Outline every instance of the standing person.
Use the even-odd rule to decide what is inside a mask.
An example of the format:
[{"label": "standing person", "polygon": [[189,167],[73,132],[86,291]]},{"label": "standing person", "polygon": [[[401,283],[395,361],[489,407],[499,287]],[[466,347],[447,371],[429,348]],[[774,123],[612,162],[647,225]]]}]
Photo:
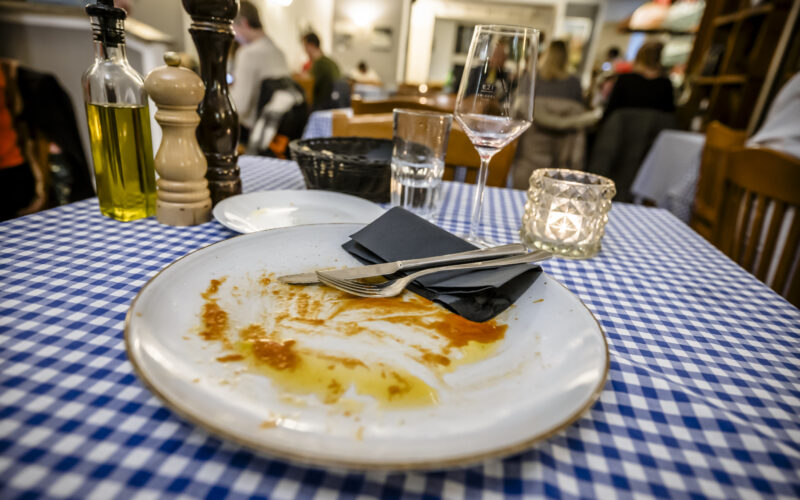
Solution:
[{"label": "standing person", "polygon": [[257,8],[247,0],[243,0],[240,4],[239,11],[233,23],[233,27],[236,39],[241,45],[235,56],[231,95],[238,112],[240,121],[243,131],[242,141],[247,141],[246,136],[256,120],[258,112],[257,107],[262,81],[266,79],[289,77],[289,69],[284,55],[281,51],[266,34],[261,23]]},{"label": "standing person", "polygon": [[543,56],[536,76],[535,93],[537,97],[550,97],[567,99],[583,103],[583,94],[580,81],[576,76],[570,74],[568,68],[568,55],[566,42],[559,40],[554,40]]},{"label": "standing person", "polygon": [[303,47],[312,63],[310,73],[314,80],[313,93],[313,109],[325,109],[331,107],[331,98],[334,88],[334,84],[340,77],[340,71],[337,64],[331,59],[324,54],[320,47],[320,41],[317,35],[312,32],[308,32],[302,39]]},{"label": "standing person", "polygon": [[663,44],[656,42],[647,42],[640,48],[635,59],[632,72],[619,75],[609,97],[605,112],[604,119],[608,118],[615,110],[623,108],[644,108],[671,113],[675,111],[674,93],[671,81],[665,75],[660,61]]}]

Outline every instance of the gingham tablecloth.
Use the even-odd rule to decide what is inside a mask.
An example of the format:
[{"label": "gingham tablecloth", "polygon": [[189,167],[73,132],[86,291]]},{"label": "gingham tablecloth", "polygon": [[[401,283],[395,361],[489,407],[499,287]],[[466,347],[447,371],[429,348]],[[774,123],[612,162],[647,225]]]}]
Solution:
[{"label": "gingham tablecloth", "polygon": [[[491,498],[519,496],[614,498],[761,497],[800,497],[800,312],[748,274],[664,210],[615,204],[599,257],[584,261],[550,260],[543,267],[577,294],[595,314],[607,334],[611,358],[610,376],[598,402],[574,425],[520,454],[469,468],[427,473],[357,473],[305,467],[261,455],[215,437],[175,416],[138,381],[125,355],[122,324],[129,304],[142,285],[159,270],[187,252],[234,235],[216,222],[189,228],[162,227],[153,218],[124,224],[102,217],[93,199],[0,224],[0,498],[66,497],[75,498],[324,498],[328,497]],[[487,200],[488,234],[500,241],[515,241],[524,200],[524,192],[489,188]],[[295,163],[242,157],[240,161],[246,191],[304,186]],[[440,225],[452,231],[466,231],[471,185],[447,184]]]},{"label": "gingham tablecloth", "polygon": [[330,137],[334,134],[332,132],[333,110],[319,110],[311,113],[301,138],[306,139],[324,137]]}]

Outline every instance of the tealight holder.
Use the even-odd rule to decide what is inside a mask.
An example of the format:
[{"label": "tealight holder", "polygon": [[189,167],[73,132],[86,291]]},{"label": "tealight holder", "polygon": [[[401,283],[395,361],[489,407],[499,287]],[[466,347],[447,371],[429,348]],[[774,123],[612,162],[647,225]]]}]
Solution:
[{"label": "tealight holder", "polygon": [[605,177],[581,171],[562,169],[538,169],[532,173],[520,234],[522,242],[528,247],[546,250],[565,257],[578,259],[592,257],[599,252],[611,204],[611,200],[616,193],[614,182]]}]

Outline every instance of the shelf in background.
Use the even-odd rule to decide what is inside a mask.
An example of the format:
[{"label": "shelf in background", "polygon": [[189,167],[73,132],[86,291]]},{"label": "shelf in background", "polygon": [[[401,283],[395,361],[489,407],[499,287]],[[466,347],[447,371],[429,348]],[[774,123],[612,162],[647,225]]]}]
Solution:
[{"label": "shelf in background", "polygon": [[717,16],[714,20],[713,23],[715,27],[736,22],[736,21],[746,19],[754,16],[766,14],[774,9],[774,4],[770,2],[767,2],[739,11],[724,15]]},{"label": "shelf in background", "polygon": [[738,85],[746,83],[748,79],[748,75],[740,74],[733,74],[729,75],[709,76],[699,76],[691,78],[692,82],[698,85],[712,85],[716,84],[727,85]]},{"label": "shelf in background", "polygon": [[668,34],[674,36],[693,36],[697,34],[697,29],[684,31],[677,31],[665,29],[639,29],[621,28],[620,31],[624,33],[633,33],[656,34]]}]

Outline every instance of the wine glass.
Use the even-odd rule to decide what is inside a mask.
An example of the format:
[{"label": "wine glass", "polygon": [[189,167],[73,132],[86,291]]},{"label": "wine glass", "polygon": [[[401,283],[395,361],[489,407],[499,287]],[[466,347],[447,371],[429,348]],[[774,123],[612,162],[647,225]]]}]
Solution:
[{"label": "wine glass", "polygon": [[533,116],[534,85],[539,34],[538,30],[526,27],[495,25],[477,25],[474,30],[457,97],[454,114],[457,121],[479,153],[481,164],[477,180],[467,240],[481,247],[494,246],[492,241],[479,237],[483,201],[490,160],[495,154],[525,131],[531,124]]}]

